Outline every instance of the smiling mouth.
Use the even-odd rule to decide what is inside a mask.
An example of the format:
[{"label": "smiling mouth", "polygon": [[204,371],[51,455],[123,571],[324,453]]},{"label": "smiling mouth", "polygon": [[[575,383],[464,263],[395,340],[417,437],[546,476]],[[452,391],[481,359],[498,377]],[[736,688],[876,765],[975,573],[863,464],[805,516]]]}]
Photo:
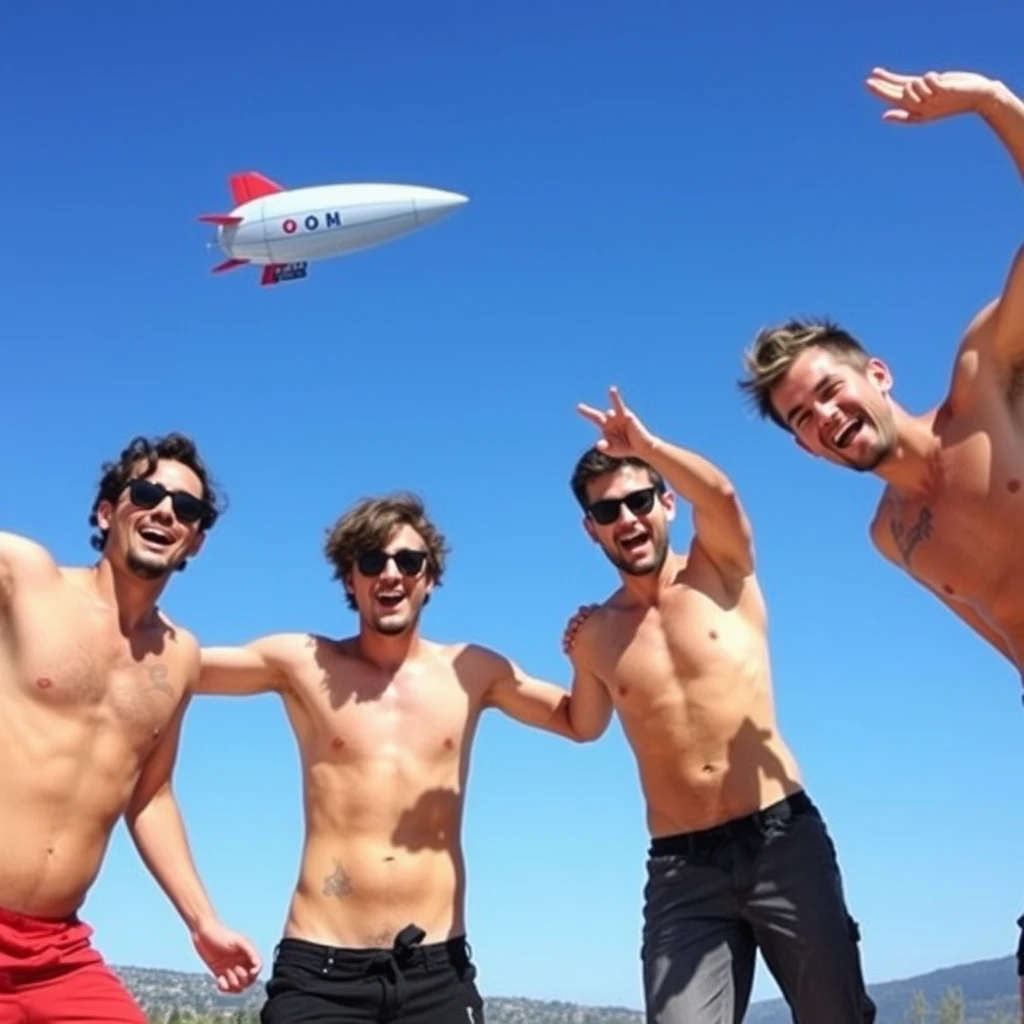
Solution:
[{"label": "smiling mouth", "polygon": [[644,531],[618,539],[618,543],[625,551],[630,552],[637,550],[645,544],[650,538],[650,534]]},{"label": "smiling mouth", "polygon": [[864,425],[864,420],[860,417],[856,417],[836,433],[831,440],[834,447],[841,450],[847,448],[859,434]]},{"label": "smiling mouth", "polygon": [[161,547],[166,547],[171,545],[174,539],[172,535],[164,531],[154,527],[144,527],[139,530],[139,536],[145,541],[150,544]]},{"label": "smiling mouth", "polygon": [[378,594],[376,600],[385,610],[393,610],[397,608],[405,596],[399,593],[387,593],[385,594]]}]

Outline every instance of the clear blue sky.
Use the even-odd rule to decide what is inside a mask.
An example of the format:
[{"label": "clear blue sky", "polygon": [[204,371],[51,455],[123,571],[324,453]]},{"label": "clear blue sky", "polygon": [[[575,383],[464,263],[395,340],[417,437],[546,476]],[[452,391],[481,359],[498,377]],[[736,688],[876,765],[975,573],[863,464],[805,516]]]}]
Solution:
[{"label": "clear blue sky", "polygon": [[[559,683],[570,679],[558,642],[567,615],[613,587],[613,572],[583,535],[566,479],[593,431],[573,410],[615,383],[652,428],[719,461],[740,488],[757,529],[762,583],[769,599],[780,724],[832,828],[871,981],[1012,951],[1024,902],[1021,749],[1024,720],[1016,674],[937,603],[874,556],[865,535],[879,483],[804,458],[778,430],[754,421],[735,389],[740,353],[758,326],[793,313],[831,313],[891,361],[901,400],[920,411],[941,398],[960,330],[999,286],[1021,236],[1022,187],[992,136],[974,120],[913,129],[887,125],[861,83],[871,67],[981,69],[1020,89],[1024,11],[1014,5],[921,4],[664,4],[278,3],[145,5],[110,3],[6,4],[0,18],[5,157],[1,165],[4,397],[0,407],[2,527],[35,536],[70,564],[91,560],[87,519],[100,466],[134,434],[180,429],[194,434],[232,501],[203,554],[168,590],[166,608],[208,643],[240,642],[270,630],[350,631],[355,623],[319,552],[324,529],[356,497],[400,487],[420,490],[454,546],[448,577],[424,618],[428,636],[487,643]],[[598,744],[579,748],[493,716],[486,717],[475,750],[467,814],[470,935],[486,993],[640,1005],[638,942],[646,835],[632,760],[616,727]],[[198,700],[188,717],[176,783],[199,865],[222,916],[272,954],[295,878],[302,831],[295,747],[276,699]],[[195,215],[229,209],[226,175],[250,167],[291,186],[367,179],[433,185],[469,194],[472,204],[418,235],[349,259],[314,265],[308,281],[261,290],[252,271],[211,278],[210,232]],[[200,969],[186,934],[120,830],[85,912],[113,962]],[[762,971],[757,996],[776,991]]]}]

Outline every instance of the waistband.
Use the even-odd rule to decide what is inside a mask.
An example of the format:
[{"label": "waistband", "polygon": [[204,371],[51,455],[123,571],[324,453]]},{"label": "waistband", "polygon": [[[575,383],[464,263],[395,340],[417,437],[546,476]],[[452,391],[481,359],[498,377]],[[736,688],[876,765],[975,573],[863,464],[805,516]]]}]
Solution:
[{"label": "waistband", "polygon": [[60,918],[43,917],[14,911],[0,906],[0,927],[5,927],[24,933],[58,933],[70,927],[76,927],[83,924],[77,914],[73,914]]},{"label": "waistband", "polygon": [[315,970],[320,973],[327,973],[332,969],[345,968],[356,973],[370,972],[386,964],[396,964],[403,968],[416,966],[432,969],[454,966],[461,969],[469,965],[472,955],[471,948],[465,936],[457,936],[442,942],[426,944],[422,942],[425,932],[417,926],[409,924],[399,932],[391,947],[338,947],[298,938],[286,937],[280,940],[275,950],[275,961],[279,959],[296,966]]},{"label": "waistband", "polygon": [[697,848],[716,841],[752,833],[762,834],[773,824],[791,819],[802,814],[817,813],[817,809],[805,791],[801,790],[760,810],[706,829],[652,838],[648,855],[652,857],[690,854]]}]

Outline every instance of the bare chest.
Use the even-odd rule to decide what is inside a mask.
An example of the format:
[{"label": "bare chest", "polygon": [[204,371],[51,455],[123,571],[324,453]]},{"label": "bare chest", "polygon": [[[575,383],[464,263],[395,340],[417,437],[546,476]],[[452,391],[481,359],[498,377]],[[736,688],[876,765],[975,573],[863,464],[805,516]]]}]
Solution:
[{"label": "bare chest", "polygon": [[47,600],[34,607],[30,598],[18,610],[7,684],[28,706],[50,711],[91,726],[119,731],[134,745],[142,746],[159,736],[180,702],[183,686],[180,662],[166,642],[134,644],[119,634],[103,616],[73,596]]},{"label": "bare chest", "polygon": [[479,715],[479,700],[463,686],[454,671],[444,670],[404,672],[390,679],[373,678],[353,669],[316,673],[300,681],[315,744],[322,754],[335,762],[432,765],[450,764],[455,769],[462,761]]},{"label": "bare chest", "polygon": [[998,422],[986,429],[978,429],[952,441],[943,452],[938,483],[931,494],[910,500],[890,494],[883,503],[876,529],[887,532],[886,541],[897,551],[899,561],[911,575],[948,597],[971,601],[983,608],[996,608],[1011,589],[1016,604],[1024,597],[1024,448],[1009,422]]}]

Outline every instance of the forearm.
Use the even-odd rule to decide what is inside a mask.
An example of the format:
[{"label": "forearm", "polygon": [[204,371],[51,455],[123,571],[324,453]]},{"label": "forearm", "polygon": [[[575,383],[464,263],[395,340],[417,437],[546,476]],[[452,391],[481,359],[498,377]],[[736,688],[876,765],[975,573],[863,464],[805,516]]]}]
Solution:
[{"label": "forearm", "polygon": [[661,475],[675,492],[696,508],[711,507],[733,500],[735,494],[731,482],[720,469],[703,457],[657,437],[643,458]]},{"label": "forearm", "polygon": [[168,785],[140,811],[127,819],[128,829],[145,865],[166,894],[189,929],[195,931],[201,922],[214,919],[215,912],[200,880],[189,848],[183,821],[171,789]]},{"label": "forearm", "polygon": [[1024,180],[1024,102],[1008,88],[1000,82],[995,82],[990,96],[980,109],[980,115],[1007,148],[1020,175]]}]

